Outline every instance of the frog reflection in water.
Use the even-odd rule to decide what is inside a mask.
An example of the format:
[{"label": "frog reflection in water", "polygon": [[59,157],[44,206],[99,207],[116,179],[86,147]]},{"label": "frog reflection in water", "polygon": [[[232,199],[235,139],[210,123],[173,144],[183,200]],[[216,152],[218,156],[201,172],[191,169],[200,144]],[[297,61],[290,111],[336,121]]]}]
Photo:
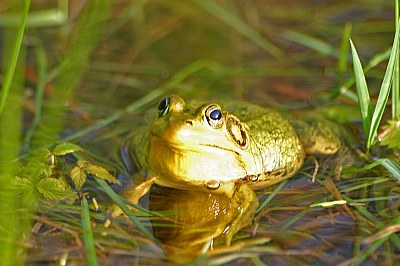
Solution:
[{"label": "frog reflection in water", "polygon": [[[134,163],[141,167],[142,179],[136,179],[133,186],[125,192],[125,197],[134,203],[147,193],[153,184],[197,193],[202,202],[207,199],[207,195],[211,195],[215,201],[218,196],[226,198],[230,209],[225,221],[221,222],[211,235],[197,241],[199,242],[222,235],[229,245],[235,233],[249,223],[258,205],[258,201],[253,190],[273,185],[293,175],[302,165],[306,154],[316,153],[323,154],[333,154],[340,148],[341,143],[338,137],[338,130],[335,124],[312,115],[297,119],[288,119],[271,109],[244,102],[223,100],[218,103],[186,102],[178,95],[162,99],[158,107],[158,116],[152,123],[148,132],[130,149]],[[202,204],[189,203],[186,207],[186,217],[193,217],[193,221],[199,218],[197,214],[213,217],[215,212],[208,204],[204,210],[199,210]],[[118,215],[122,211],[114,211],[114,215]]]}]

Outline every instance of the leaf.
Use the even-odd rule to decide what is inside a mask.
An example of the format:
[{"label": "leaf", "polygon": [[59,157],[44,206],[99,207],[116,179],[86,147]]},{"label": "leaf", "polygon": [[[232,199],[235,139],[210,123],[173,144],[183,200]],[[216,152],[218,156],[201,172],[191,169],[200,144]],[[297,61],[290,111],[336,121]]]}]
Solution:
[{"label": "leaf", "polygon": [[91,222],[89,209],[87,199],[83,196],[81,203],[82,210],[81,219],[81,223],[83,231],[83,238],[85,246],[85,253],[86,257],[87,265],[94,265],[92,266],[98,265],[98,262],[96,254],[96,248],[94,240],[92,227]]},{"label": "leaf", "polygon": [[41,149],[32,153],[32,155],[30,157],[30,162],[45,162],[49,159],[52,154],[50,150],[44,148],[42,149]]},{"label": "leaf", "polygon": [[19,175],[23,177],[31,176],[35,178],[42,177],[47,177],[51,176],[52,172],[52,170],[50,166],[42,162],[36,161],[29,161],[29,163],[22,167],[19,171]]},{"label": "leaf", "polygon": [[366,171],[370,170],[375,167],[379,165],[381,165],[383,159],[378,159],[373,162],[367,165],[366,165],[362,168],[361,169],[362,171]]},{"label": "leaf", "polygon": [[50,177],[52,174],[52,168],[48,165],[43,165],[42,167],[42,171],[41,171],[44,176],[46,177]]},{"label": "leaf", "polygon": [[32,181],[26,178],[22,178],[18,176],[16,176],[12,181],[12,187],[17,190],[20,191],[24,190],[31,186],[32,186]]},{"label": "leaf", "polygon": [[72,168],[70,172],[70,176],[73,182],[76,189],[79,190],[81,189],[86,180],[86,174],[83,169],[79,168],[81,167],[75,166],[77,167]]},{"label": "leaf", "polygon": [[395,162],[389,159],[385,158],[381,163],[397,180],[398,181],[400,181],[400,166]]},{"label": "leaf", "polygon": [[44,176],[45,177],[50,177],[52,174],[52,169],[49,165],[39,162],[33,164],[31,163],[29,163],[28,168],[25,170],[28,170],[33,176],[38,177]]},{"label": "leaf", "polygon": [[14,189],[19,197],[21,197],[23,205],[33,209],[37,209],[38,205],[38,203],[40,200],[40,196],[36,188],[35,178],[31,177],[33,176],[29,176],[26,178],[22,178],[18,176],[17,176],[12,180],[11,185],[13,190]]},{"label": "leaf", "polygon": [[377,100],[376,106],[372,118],[371,123],[371,127],[368,135],[367,144],[367,148],[371,147],[377,135],[378,128],[382,118],[389,96],[392,83],[393,75],[395,69],[395,65],[396,57],[398,53],[399,41],[399,30],[400,28],[398,24],[396,31],[391,53],[389,59],[387,67]]},{"label": "leaf", "polygon": [[382,139],[381,144],[382,145],[389,146],[387,147],[391,149],[396,148],[400,148],[400,129],[396,129]]},{"label": "leaf", "polygon": [[27,206],[29,208],[33,208],[31,209],[35,210],[38,208],[40,200],[40,195],[33,185],[25,189],[21,195],[22,201],[23,206]]},{"label": "leaf", "polygon": [[362,122],[365,136],[368,138],[368,135],[370,131],[371,126],[372,114],[372,108],[370,102],[370,98],[367,85],[364,74],[362,66],[355,47],[352,41],[350,40],[353,62],[354,74],[357,94],[358,102],[362,119]]},{"label": "leaf", "polygon": [[43,178],[38,182],[36,187],[40,194],[47,199],[57,201],[63,200],[67,195],[68,193],[67,189],[62,181],[54,178]]},{"label": "leaf", "polygon": [[93,165],[88,163],[82,165],[84,171],[96,177],[97,178],[105,180],[110,182],[120,184],[120,182],[104,168],[100,166]]},{"label": "leaf", "polygon": [[399,182],[400,180],[400,166],[394,161],[390,159],[386,158],[381,158],[383,159],[375,159],[375,162],[372,163],[362,168],[361,170],[369,170],[378,165],[381,165],[386,168],[386,170],[390,172]]},{"label": "leaf", "polygon": [[79,151],[83,151],[83,149],[79,146],[75,144],[71,143],[62,143],[58,145],[57,145],[53,151],[53,154],[56,156],[67,155],[65,154],[73,153]]},{"label": "leaf", "polygon": [[383,127],[385,129],[383,133],[387,133],[386,134],[382,134],[380,135],[385,135],[380,139],[381,143],[379,144],[386,146],[391,149],[396,148],[400,148],[400,122],[398,121],[389,121],[387,126]]}]

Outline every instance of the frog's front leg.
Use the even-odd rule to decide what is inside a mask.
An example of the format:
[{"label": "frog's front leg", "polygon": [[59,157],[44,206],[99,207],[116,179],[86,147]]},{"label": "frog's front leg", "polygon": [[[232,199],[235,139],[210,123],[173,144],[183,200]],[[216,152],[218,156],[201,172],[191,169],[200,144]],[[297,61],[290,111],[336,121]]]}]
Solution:
[{"label": "frog's front leg", "polygon": [[[121,196],[123,197],[132,203],[137,205],[139,200],[146,194],[147,194],[153,184],[155,183],[156,177],[153,177],[149,179],[138,183],[137,181],[130,185],[130,187],[126,188],[123,192]],[[117,217],[123,213],[123,212],[120,207],[115,204],[114,204],[110,210],[111,214],[113,217]],[[109,219],[107,219],[104,224],[105,227],[108,227],[111,223]],[[145,178],[143,177],[142,181]]]},{"label": "frog's front leg", "polygon": [[237,210],[234,210],[236,213],[233,218],[229,225],[225,228],[224,232],[226,240],[226,244],[228,247],[231,243],[232,239],[237,232],[245,226],[249,225],[259,205],[258,200],[254,192],[250,187],[245,184],[243,184],[236,190],[232,198],[233,206],[237,206]]}]

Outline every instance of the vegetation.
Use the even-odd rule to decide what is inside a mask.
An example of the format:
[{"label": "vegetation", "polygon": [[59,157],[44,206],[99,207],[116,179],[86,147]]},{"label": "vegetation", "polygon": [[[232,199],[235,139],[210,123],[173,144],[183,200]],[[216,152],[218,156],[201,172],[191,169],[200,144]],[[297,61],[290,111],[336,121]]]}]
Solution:
[{"label": "vegetation", "polygon": [[[149,231],[149,227],[163,227],[169,213],[146,210],[127,202],[113,191],[120,187],[116,175],[124,171],[118,151],[129,137],[136,134],[149,119],[155,102],[164,95],[174,93],[190,97],[212,96],[244,99],[274,106],[283,109],[316,108],[354,131],[353,140],[336,156],[318,158],[319,168],[314,183],[310,182],[315,167],[311,158],[294,178],[256,193],[261,202],[252,224],[236,236],[231,247],[216,246],[207,253],[207,246],[183,257],[193,263],[222,264],[246,259],[256,265],[271,264],[284,261],[290,264],[324,263],[345,265],[382,262],[387,265],[396,265],[400,248],[398,207],[400,203],[399,188],[400,174],[399,157],[400,135],[399,50],[399,3],[358,0],[351,4],[343,0],[311,6],[307,3],[276,3],[264,6],[256,1],[235,2],[206,0],[180,1],[90,1],[81,5],[69,6],[67,0],[24,2],[6,0],[0,14],[2,57],[0,108],[0,212],[0,265],[43,264],[73,262],[97,265],[100,257],[105,264],[140,261],[141,265],[169,261],[180,262],[181,254],[172,252],[174,247],[160,244]],[[109,199],[123,208],[128,217],[113,218],[106,211]],[[102,224],[107,218],[112,220],[112,227],[106,227]],[[126,205],[140,208],[139,212],[132,213]],[[371,58],[363,69],[361,63],[364,58]],[[393,13],[394,20],[387,20],[387,13]]]}]

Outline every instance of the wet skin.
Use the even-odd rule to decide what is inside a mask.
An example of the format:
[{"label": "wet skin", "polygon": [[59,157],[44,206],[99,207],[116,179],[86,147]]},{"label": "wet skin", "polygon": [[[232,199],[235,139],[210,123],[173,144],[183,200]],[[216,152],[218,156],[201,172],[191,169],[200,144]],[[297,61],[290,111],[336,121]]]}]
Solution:
[{"label": "wet skin", "polygon": [[[253,190],[270,186],[290,177],[302,166],[306,154],[334,154],[341,146],[336,124],[314,114],[301,115],[298,119],[288,118],[272,109],[245,102],[235,101],[203,102],[197,101],[185,102],[180,96],[172,96],[163,99],[158,105],[158,115],[151,124],[149,130],[128,148],[135,165],[140,167],[140,178],[136,178],[132,187],[125,192],[124,196],[135,204],[147,192],[153,184],[183,190],[224,195],[236,208],[236,214],[227,217],[227,221],[220,224],[219,234],[224,233],[228,245],[234,234],[249,222],[258,205],[258,201]],[[186,207],[188,214],[201,211],[206,217],[207,211],[198,210],[198,204],[193,204],[197,207]],[[114,211],[115,216],[121,211]]]}]

